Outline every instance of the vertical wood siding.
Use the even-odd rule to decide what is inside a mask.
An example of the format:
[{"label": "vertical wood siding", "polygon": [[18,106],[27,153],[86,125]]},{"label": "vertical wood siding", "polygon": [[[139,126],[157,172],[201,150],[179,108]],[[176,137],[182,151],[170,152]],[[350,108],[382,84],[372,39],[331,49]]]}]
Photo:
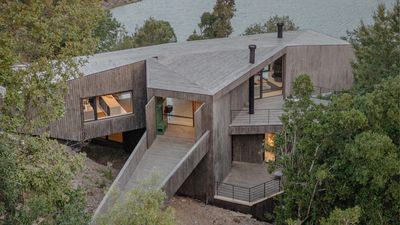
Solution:
[{"label": "vertical wood siding", "polygon": [[156,138],[157,133],[156,126],[156,121],[155,102],[155,98],[154,95],[146,105],[145,108],[146,116],[146,120],[147,140],[147,146],[150,147]]},{"label": "vertical wood siding", "polygon": [[[96,137],[127,131],[144,127],[145,123],[144,106],[146,102],[146,80],[145,61],[142,61],[119,67],[109,70],[85,76],[68,81],[68,91],[65,97],[65,116],[58,121],[50,125],[50,133],[52,137],[67,140],[80,141]],[[132,91],[134,103],[134,115],[125,115],[118,117],[84,123],[82,113],[82,98],[116,93],[125,91]]]}]

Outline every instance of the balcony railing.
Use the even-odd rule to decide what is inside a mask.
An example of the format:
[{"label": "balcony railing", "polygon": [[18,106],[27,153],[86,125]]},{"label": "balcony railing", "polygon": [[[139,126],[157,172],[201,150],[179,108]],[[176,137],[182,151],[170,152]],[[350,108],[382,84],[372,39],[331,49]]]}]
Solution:
[{"label": "balcony railing", "polygon": [[280,117],[283,114],[284,110],[282,109],[255,109],[254,114],[250,114],[249,115],[248,110],[231,110],[231,122],[235,124],[244,124],[242,123],[254,124],[258,123],[259,124],[281,124]]},{"label": "balcony railing", "polygon": [[265,198],[273,195],[282,191],[281,180],[279,179],[274,179],[252,187],[244,187],[236,185],[220,182],[216,182],[215,188],[215,192],[217,196],[221,196],[223,197],[230,198],[233,200],[238,200],[251,203]]}]

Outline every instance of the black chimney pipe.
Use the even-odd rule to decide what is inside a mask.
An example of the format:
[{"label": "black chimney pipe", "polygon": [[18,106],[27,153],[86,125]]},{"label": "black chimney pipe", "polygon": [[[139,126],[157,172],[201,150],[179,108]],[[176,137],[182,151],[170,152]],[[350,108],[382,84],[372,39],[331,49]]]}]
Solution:
[{"label": "black chimney pipe", "polygon": [[277,23],[277,36],[278,38],[282,38],[283,36],[283,28],[284,24],[282,22],[278,22],[280,23]]},{"label": "black chimney pipe", "polygon": [[248,46],[250,51],[249,55],[250,53],[249,58],[249,63],[254,64],[255,62],[255,55],[256,45],[250,45]]}]

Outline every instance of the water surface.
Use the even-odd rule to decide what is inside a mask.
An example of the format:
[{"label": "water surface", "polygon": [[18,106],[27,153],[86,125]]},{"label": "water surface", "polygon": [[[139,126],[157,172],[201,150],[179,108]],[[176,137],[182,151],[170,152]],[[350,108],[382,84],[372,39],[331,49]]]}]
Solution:
[{"label": "water surface", "polygon": [[[240,35],[250,24],[264,22],[271,16],[276,14],[281,15],[288,15],[302,29],[311,29],[336,37],[345,36],[347,30],[352,30],[358,26],[361,20],[367,23],[371,23],[372,19],[372,14],[379,3],[384,3],[390,7],[394,4],[395,0],[236,0],[236,11],[235,16],[232,20],[234,31],[233,35]],[[201,14],[206,11],[211,11],[216,0],[143,0],[140,2],[118,7],[112,10],[113,15],[122,23],[123,23],[129,32],[134,32],[135,28],[142,25],[145,20],[151,16],[157,19],[169,21],[173,27],[179,41],[184,41],[194,30],[199,22]]]}]

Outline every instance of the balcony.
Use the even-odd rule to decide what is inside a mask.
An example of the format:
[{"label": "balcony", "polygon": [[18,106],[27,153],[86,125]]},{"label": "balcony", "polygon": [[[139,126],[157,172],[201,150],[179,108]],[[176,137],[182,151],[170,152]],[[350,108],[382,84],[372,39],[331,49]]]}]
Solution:
[{"label": "balcony", "polygon": [[266,164],[259,164],[240,162],[233,162],[231,171],[224,181],[215,183],[215,194],[214,198],[221,200],[248,206],[251,206],[283,192],[283,190],[280,179],[275,179],[273,175],[267,172]]},{"label": "balcony", "polygon": [[277,95],[279,96],[267,97],[255,100],[254,105],[254,114],[249,114],[246,107],[240,110],[231,110],[231,115],[230,134],[257,134],[269,132],[275,133],[280,131],[282,128],[282,123],[280,117],[283,113],[283,106],[284,102],[283,95]]}]

